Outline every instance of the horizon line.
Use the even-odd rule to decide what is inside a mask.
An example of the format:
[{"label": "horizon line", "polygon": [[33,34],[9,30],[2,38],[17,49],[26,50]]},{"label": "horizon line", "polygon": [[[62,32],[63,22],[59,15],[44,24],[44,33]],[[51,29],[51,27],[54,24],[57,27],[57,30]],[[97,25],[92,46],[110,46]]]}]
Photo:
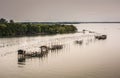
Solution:
[{"label": "horizon line", "polygon": [[43,24],[48,23],[50,23],[55,24],[53,23],[64,24],[74,24],[87,23],[120,23],[120,21],[100,21],[92,22],[94,21],[88,22],[79,22],[75,21],[71,22],[73,21],[69,22],[67,21],[66,23],[65,21],[61,22],[51,21],[52,22],[49,21],[45,22],[47,21],[41,22],[32,22],[28,21],[30,22],[17,22],[20,23],[45,23]]}]

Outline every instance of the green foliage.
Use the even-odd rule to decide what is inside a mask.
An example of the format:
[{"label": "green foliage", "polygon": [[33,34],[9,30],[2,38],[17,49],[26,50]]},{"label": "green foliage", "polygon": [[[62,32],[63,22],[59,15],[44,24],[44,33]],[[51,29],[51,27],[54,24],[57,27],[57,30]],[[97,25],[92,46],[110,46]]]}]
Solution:
[{"label": "green foliage", "polygon": [[69,33],[73,33],[77,31],[77,28],[75,26],[71,25],[66,25],[54,24],[56,25],[52,24],[51,25],[45,24],[36,24],[24,23],[26,24],[20,23],[16,23],[12,20],[11,19],[9,23],[7,23],[7,21],[5,19],[1,18],[0,21],[0,37],[9,36],[18,36],[29,35],[44,34],[56,34],[60,33],[58,34]]},{"label": "green foliage", "polygon": [[14,21],[12,20],[8,21],[11,23],[14,23]]},{"label": "green foliage", "polygon": [[0,23],[4,23],[2,24],[7,23],[7,20],[3,18],[1,18],[0,21]]}]

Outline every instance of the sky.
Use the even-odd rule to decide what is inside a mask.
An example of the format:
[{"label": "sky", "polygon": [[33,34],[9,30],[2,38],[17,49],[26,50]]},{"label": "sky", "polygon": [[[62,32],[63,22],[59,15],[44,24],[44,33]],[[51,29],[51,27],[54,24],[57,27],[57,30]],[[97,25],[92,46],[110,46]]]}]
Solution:
[{"label": "sky", "polygon": [[0,18],[13,19],[20,22],[23,21],[41,22],[47,21],[52,22],[56,21],[58,22],[67,21],[65,22],[72,21],[80,21],[84,22],[89,21],[120,21],[120,0],[0,0]]}]

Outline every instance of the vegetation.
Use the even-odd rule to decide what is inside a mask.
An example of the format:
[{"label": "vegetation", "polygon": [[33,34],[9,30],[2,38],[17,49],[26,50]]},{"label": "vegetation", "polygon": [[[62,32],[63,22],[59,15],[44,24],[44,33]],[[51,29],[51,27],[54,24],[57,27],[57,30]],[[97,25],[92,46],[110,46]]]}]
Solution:
[{"label": "vegetation", "polygon": [[9,23],[6,19],[2,18],[0,20],[0,37],[13,36],[17,36],[30,35],[45,34],[56,34],[60,33],[58,34],[69,33],[73,33],[77,31],[77,28],[76,27],[72,25],[68,25],[54,24],[38,24],[24,23],[16,23],[12,20],[9,21]]}]

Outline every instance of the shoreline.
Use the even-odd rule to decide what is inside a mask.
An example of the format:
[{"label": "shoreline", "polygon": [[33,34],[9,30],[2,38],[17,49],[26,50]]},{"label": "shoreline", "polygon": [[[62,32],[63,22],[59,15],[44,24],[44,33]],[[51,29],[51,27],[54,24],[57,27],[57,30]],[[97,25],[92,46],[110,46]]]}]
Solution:
[{"label": "shoreline", "polygon": [[39,33],[35,34],[21,35],[15,36],[6,36],[0,37],[1,38],[13,38],[26,37],[32,37],[36,36],[34,37],[38,36],[42,36],[40,37],[45,36],[53,36],[57,35],[70,34],[74,34],[78,32],[72,32],[70,33],[64,33],[60,34],[62,33],[52,34],[43,34]]},{"label": "shoreline", "polygon": [[[13,37],[28,36],[33,36],[42,35],[40,36],[46,35],[50,35],[63,34],[74,33],[78,31],[79,30],[75,27],[77,26],[72,25],[60,24],[50,24],[52,25],[46,24],[38,24],[24,23],[18,23],[11,21],[13,22],[8,22],[4,21],[3,23],[1,20],[0,24],[0,38],[7,37]],[[2,20],[4,19],[0,19]]]}]

